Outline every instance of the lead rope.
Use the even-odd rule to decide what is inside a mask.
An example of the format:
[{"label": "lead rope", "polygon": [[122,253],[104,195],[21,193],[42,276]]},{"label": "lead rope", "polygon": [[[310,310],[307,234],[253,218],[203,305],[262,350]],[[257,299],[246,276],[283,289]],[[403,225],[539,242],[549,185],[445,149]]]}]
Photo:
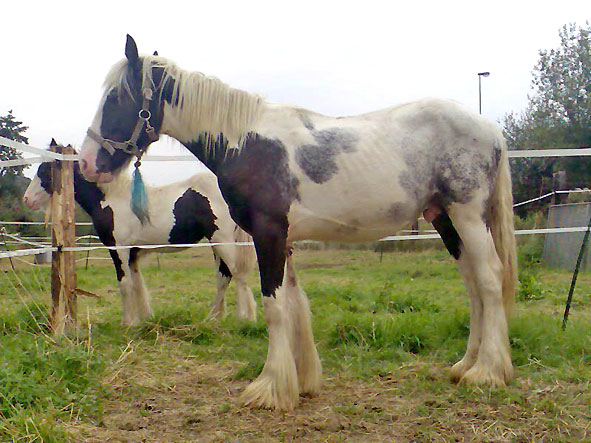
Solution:
[{"label": "lead rope", "polygon": [[[131,197],[130,204],[132,211],[138,218],[142,224],[150,221],[149,214],[149,204],[147,194],[141,173],[139,169],[141,165],[141,160],[143,152],[137,148],[134,153],[137,159],[134,165],[135,168],[132,176]],[[151,143],[157,141],[159,137],[150,123],[151,114],[149,110],[149,103],[152,99],[153,92],[150,88],[146,88],[142,91],[144,97],[142,107],[138,115],[139,119],[131,139],[134,143],[137,142],[141,128],[145,123],[145,131]],[[139,126],[139,120],[143,120],[143,124]]]},{"label": "lead rope", "polygon": [[144,182],[140,171],[142,152],[136,153],[137,159],[134,165],[135,168],[132,176],[131,195],[131,199],[130,204],[132,211],[138,218],[142,224],[142,225],[150,221],[149,214],[149,204]]}]

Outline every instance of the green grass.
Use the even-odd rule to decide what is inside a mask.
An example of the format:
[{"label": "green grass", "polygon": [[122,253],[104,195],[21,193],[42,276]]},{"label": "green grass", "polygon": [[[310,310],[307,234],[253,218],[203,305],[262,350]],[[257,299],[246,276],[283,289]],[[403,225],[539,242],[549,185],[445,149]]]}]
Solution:
[{"label": "green grass", "polygon": [[[296,251],[299,281],[311,300],[314,332],[326,377],[381,384],[395,377],[397,394],[412,402],[417,420],[451,421],[445,412],[450,402],[470,410],[481,404],[503,410],[498,421],[509,430],[520,419],[509,412],[517,407],[522,414],[534,413],[543,432],[559,432],[564,413],[581,419],[591,403],[590,395],[577,387],[591,379],[591,295],[589,289],[591,273],[581,273],[567,331],[560,330],[562,309],[570,281],[569,273],[544,269],[532,259],[520,272],[521,287],[510,328],[512,354],[518,381],[504,389],[490,390],[451,385],[443,373],[429,368],[446,368],[462,357],[468,336],[469,308],[465,290],[452,259],[443,250],[386,253],[380,263],[379,255],[369,251]],[[3,297],[0,301],[0,441],[30,441],[45,442],[74,440],[68,429],[72,422],[101,424],[106,403],[143,395],[151,390],[127,381],[123,389],[114,390],[112,380],[128,370],[145,371],[158,380],[179,365],[180,358],[232,365],[231,379],[239,382],[255,378],[264,365],[267,343],[267,332],[260,307],[257,323],[238,321],[233,316],[233,295],[229,295],[228,317],[220,321],[205,321],[215,290],[214,273],[208,250],[161,256],[162,269],[157,268],[155,259],[148,259],[142,270],[153,297],[154,316],[137,328],[120,327],[120,302],[113,271],[107,262],[94,262],[89,270],[78,269],[79,287],[99,294],[101,299],[79,298],[79,332],[58,340],[48,335],[46,314],[49,294],[38,282],[47,281],[48,271],[19,270],[19,278],[27,290],[18,296],[13,288],[19,284],[6,272],[0,280]],[[335,412],[350,420],[385,421],[387,406],[364,407],[349,400],[335,405]],[[433,438],[435,432],[427,427],[415,431],[416,440]],[[559,395],[536,395],[553,385],[566,387]],[[232,414],[231,407],[224,403],[216,407],[217,413]],[[256,295],[258,280],[254,272],[249,280]],[[577,395],[576,401],[569,401],[568,395]]]},{"label": "green grass", "polygon": [[32,316],[27,316],[28,313],[38,313],[37,306],[18,310],[13,317],[4,318],[0,335],[0,442],[5,437],[17,438],[33,436],[41,441],[65,441],[65,434],[60,425],[60,420],[70,416],[99,417],[102,406],[102,398],[105,393],[100,377],[107,363],[89,342],[66,338],[54,339],[46,334],[44,325],[35,323]]}]

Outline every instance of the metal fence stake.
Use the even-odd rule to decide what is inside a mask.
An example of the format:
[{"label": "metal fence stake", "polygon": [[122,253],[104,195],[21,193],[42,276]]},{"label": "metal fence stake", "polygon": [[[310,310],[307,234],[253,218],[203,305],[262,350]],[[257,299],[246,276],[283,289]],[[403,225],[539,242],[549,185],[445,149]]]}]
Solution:
[{"label": "metal fence stake", "polygon": [[567,322],[575,287],[578,274],[585,252],[591,228],[591,217],[588,223],[587,229],[584,236],[579,254],[573,274],[565,309],[562,325],[562,329],[565,330]]}]

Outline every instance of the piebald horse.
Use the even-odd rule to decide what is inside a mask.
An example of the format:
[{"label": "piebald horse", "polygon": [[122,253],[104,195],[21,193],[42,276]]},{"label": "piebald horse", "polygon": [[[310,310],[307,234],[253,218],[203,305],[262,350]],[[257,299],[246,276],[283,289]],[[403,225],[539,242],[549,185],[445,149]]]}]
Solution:
[{"label": "piebald horse", "polygon": [[422,214],[437,229],[451,255],[455,258],[470,295],[471,305],[470,331],[466,353],[451,369],[452,380],[503,387],[513,376],[506,315],[514,299],[517,266],[513,222],[511,183],[505,141],[498,127],[453,102],[427,99],[357,116],[332,118],[295,106],[270,103],[256,95],[229,87],[217,79],[198,72],[188,72],[159,56],[139,56],[135,41],[128,35],[124,59],[113,67],[105,82],[105,92],[81,149],[81,170],[88,179],[108,183],[135,156],[140,157],[160,134],[167,134],[183,144],[216,175],[223,196],[236,223],[253,236],[258,259],[265,317],[269,335],[268,355],[260,376],[241,394],[245,404],[290,411],[298,404],[299,394],[317,394],[321,388],[321,365],[313,337],[308,299],[298,285],[289,244],[302,239],[349,241],[370,241],[386,236],[415,221]]},{"label": "piebald horse", "polygon": [[[208,171],[203,171],[185,180],[161,186],[147,186],[146,192],[150,206],[148,223],[143,223],[132,211],[130,204],[130,178],[125,172],[109,183],[98,184],[85,180],[75,162],[74,167],[74,190],[75,200],[90,217],[101,242],[107,246],[136,246],[160,244],[183,245],[196,243],[204,239],[214,244],[212,248],[217,270],[217,292],[211,307],[209,318],[223,317],[226,312],[226,292],[231,280],[236,282],[236,317],[253,321],[256,317],[256,304],[247,280],[255,265],[255,255],[252,246],[232,244],[250,242],[250,236],[237,226],[230,216],[227,206],[220,193],[215,176]],[[109,250],[114,265],[122,299],[122,324],[128,326],[136,325],[152,314],[149,295],[140,268],[140,259],[156,250],[134,247],[126,249]],[[50,163],[42,163],[23,196],[24,203],[32,210],[45,209],[49,203],[53,189]],[[183,248],[160,248],[158,252],[177,252]]]}]

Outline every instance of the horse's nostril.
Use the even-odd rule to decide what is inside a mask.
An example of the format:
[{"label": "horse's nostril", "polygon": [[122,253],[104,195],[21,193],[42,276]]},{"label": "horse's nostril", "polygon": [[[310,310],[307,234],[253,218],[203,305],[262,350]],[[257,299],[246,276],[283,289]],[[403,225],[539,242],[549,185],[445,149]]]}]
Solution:
[{"label": "horse's nostril", "polygon": [[84,171],[87,169],[88,165],[87,161],[85,159],[81,159],[80,162],[81,169]]}]

